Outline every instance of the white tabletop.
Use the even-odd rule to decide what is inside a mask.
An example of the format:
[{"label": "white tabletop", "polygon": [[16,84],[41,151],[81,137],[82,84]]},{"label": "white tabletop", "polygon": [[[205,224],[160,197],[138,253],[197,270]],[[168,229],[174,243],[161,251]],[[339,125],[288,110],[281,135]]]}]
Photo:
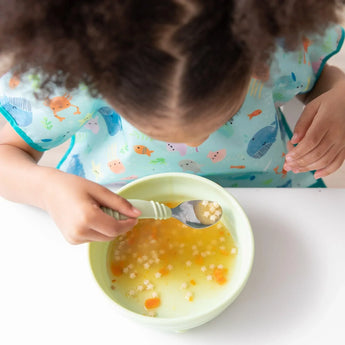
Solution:
[{"label": "white tabletop", "polygon": [[26,206],[14,204],[0,198],[0,227],[1,231],[0,250],[0,344],[115,344],[119,342],[126,344],[180,344],[251,344],[259,345],[332,344],[345,344],[344,319],[345,297],[345,189],[229,189],[247,212],[253,228],[256,250],[252,274],[243,292],[229,308],[213,321],[182,334],[161,332],[138,324],[120,315],[94,281],[88,265],[87,245],[73,246],[66,242],[50,218],[42,211]]}]

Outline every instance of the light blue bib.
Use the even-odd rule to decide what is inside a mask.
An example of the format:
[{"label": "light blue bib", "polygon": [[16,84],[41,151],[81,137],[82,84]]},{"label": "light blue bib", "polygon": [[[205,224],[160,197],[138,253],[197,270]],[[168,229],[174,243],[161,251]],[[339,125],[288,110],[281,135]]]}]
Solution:
[{"label": "light blue bib", "polygon": [[39,151],[48,150],[71,138],[71,145],[58,167],[67,172],[78,175],[102,184],[126,183],[144,176],[165,172],[185,172],[205,176],[225,186],[234,187],[308,187],[316,182],[311,173],[294,174],[283,170],[287,142],[291,133],[279,107],[300,93],[308,92],[312,88],[328,58],[340,50],[344,37],[344,32],[339,26],[328,30],[324,36],[305,39],[300,49],[294,52],[285,52],[283,47],[278,47],[270,68],[270,80],[264,83],[255,79],[251,80],[246,98],[240,110],[232,119],[211,135],[208,140],[196,148],[179,143],[170,143],[154,140],[140,132],[123,118],[102,99],[91,98],[83,86],[69,94],[65,90],[56,87],[50,98],[43,101],[36,98],[35,93],[39,92],[40,76],[27,73],[18,78],[9,73],[3,76],[0,81],[0,110],[20,136],[30,145]]}]

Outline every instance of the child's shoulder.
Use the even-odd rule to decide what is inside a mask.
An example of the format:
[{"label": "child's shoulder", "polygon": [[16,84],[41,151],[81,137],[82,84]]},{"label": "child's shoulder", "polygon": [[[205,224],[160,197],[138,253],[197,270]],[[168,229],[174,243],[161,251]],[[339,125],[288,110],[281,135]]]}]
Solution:
[{"label": "child's shoulder", "polygon": [[10,72],[0,77],[0,112],[23,139],[31,146],[40,151],[46,150],[56,146],[67,140],[81,128],[91,119],[93,114],[104,101],[100,99],[92,97],[84,85],[79,85],[79,87],[69,92],[64,88],[52,82],[42,88],[42,83],[44,86],[44,80],[42,76],[38,74],[28,72],[21,75],[17,75]]},{"label": "child's shoulder", "polygon": [[[339,52],[344,40],[344,30],[340,25],[330,27],[322,34],[312,34],[314,35],[303,36],[299,45],[295,50],[290,51],[286,48],[283,40],[279,40],[277,43],[277,48],[272,60],[271,71],[275,74],[280,71],[284,72],[293,68],[307,69],[311,70],[314,74],[317,74],[322,64],[326,62],[330,57]],[[272,67],[276,69],[272,71]]]}]

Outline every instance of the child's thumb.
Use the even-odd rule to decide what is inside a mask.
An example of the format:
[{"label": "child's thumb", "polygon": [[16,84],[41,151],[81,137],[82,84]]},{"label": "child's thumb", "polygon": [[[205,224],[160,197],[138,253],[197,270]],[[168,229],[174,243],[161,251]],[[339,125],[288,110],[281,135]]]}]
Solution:
[{"label": "child's thumb", "polygon": [[97,201],[101,204],[99,205],[116,211],[125,216],[131,218],[137,218],[141,213],[141,211],[134,207],[129,201],[117,194],[105,188],[104,192],[99,195],[98,196]]}]

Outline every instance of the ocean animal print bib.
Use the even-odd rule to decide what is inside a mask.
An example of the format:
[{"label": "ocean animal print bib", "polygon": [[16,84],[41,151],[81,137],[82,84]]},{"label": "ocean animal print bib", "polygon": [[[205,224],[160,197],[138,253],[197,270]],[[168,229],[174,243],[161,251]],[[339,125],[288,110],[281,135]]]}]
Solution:
[{"label": "ocean animal print bib", "polygon": [[58,167],[62,170],[102,184],[123,184],[147,175],[168,172],[184,172],[204,176],[228,187],[305,187],[313,185],[316,181],[310,172],[297,174],[283,170],[290,130],[286,123],[280,107],[299,93],[307,92],[313,87],[329,57],[340,50],[344,37],[343,30],[339,27],[328,29],[323,37],[305,37],[299,50],[292,52],[285,52],[282,46],[278,47],[270,68],[270,78],[266,83],[256,79],[251,80],[244,103],[236,115],[215,132],[199,147],[191,147],[182,143],[166,142],[155,140],[142,133],[129,123],[104,100],[90,97],[85,87],[81,86],[69,94],[63,89],[56,87],[50,97],[43,100],[37,96],[39,92],[40,76],[28,73],[19,77],[8,73],[0,79],[0,110],[20,136],[31,146],[40,151],[48,150],[71,138],[71,145]]}]

